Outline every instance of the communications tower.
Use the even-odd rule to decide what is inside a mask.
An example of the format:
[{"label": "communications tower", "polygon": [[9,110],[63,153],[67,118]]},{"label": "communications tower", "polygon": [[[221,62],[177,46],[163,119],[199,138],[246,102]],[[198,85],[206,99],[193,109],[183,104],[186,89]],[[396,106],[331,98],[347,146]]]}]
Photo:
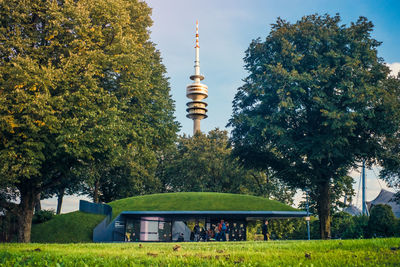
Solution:
[{"label": "communications tower", "polygon": [[208,87],[200,82],[204,79],[204,76],[200,74],[199,48],[198,20],[196,22],[196,34],[195,57],[195,66],[194,64],[195,71],[194,75],[191,75],[190,78],[194,82],[186,87],[186,96],[193,101],[191,101],[186,104],[188,108],[185,110],[188,112],[187,117],[193,120],[193,135],[200,130],[200,120],[207,118],[207,108],[207,103],[202,100],[208,97]]}]

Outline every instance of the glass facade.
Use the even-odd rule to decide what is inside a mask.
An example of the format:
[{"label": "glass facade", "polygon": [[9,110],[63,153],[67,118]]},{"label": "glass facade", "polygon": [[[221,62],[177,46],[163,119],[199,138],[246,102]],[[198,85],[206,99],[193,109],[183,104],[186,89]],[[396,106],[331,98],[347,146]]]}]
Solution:
[{"label": "glass facade", "polygon": [[168,242],[172,241],[172,233],[171,231],[172,225],[171,221],[167,221],[160,217],[143,217],[140,219],[127,219],[126,221],[125,242],[150,241],[161,241]]},{"label": "glass facade", "polygon": [[125,235],[125,242],[141,242],[145,241],[162,242],[204,241],[241,241],[246,240],[246,225],[245,221],[230,220],[229,222],[225,221],[228,230],[225,233],[217,229],[221,221],[217,220],[208,220],[204,218],[200,218],[183,220],[178,220],[166,219],[162,217],[147,217],[133,218],[126,218]]}]

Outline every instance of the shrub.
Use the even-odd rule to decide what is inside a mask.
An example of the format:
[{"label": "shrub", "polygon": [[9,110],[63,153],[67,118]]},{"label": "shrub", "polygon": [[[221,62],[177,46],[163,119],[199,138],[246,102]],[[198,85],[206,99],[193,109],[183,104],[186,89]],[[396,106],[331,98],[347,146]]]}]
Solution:
[{"label": "shrub", "polygon": [[395,235],[397,225],[397,221],[390,206],[385,204],[379,204],[372,207],[368,224],[368,229],[370,237],[390,237]]},{"label": "shrub", "polygon": [[342,238],[345,239],[354,239],[365,238],[369,236],[368,233],[368,223],[369,219],[368,216],[364,215],[361,215],[357,216],[353,216],[351,221],[350,221],[348,226],[344,232]]},{"label": "shrub", "polygon": [[349,232],[349,227],[353,226],[354,228],[353,216],[345,212],[337,212],[339,213],[335,213],[332,217],[331,228],[331,237],[335,239],[340,239],[344,238],[345,233]]},{"label": "shrub", "polygon": [[[307,239],[307,227],[306,222],[304,218],[282,219],[272,219],[272,218],[268,220],[269,222],[268,228],[269,230],[271,240],[303,240]],[[261,228],[263,224],[263,220],[259,220],[255,221],[249,221],[247,227],[247,240],[263,240],[263,236],[261,233]],[[311,235],[311,239],[319,239],[319,225],[318,221],[315,217],[311,217],[310,228]]]},{"label": "shrub", "polygon": [[34,215],[32,221],[33,224],[37,224],[42,223],[48,221],[53,218],[54,214],[54,210],[39,210],[41,211],[37,211]]}]

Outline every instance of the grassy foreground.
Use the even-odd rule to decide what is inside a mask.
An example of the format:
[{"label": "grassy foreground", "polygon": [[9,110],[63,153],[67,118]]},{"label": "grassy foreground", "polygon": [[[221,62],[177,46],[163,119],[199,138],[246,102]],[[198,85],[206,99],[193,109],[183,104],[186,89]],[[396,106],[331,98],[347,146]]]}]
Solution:
[{"label": "grassy foreground", "polygon": [[20,266],[24,265],[35,266],[147,266],[230,266],[234,265],[245,266],[373,266],[400,266],[400,238],[392,238],[388,239],[352,240],[308,241],[245,242],[209,243],[159,243],[77,244],[0,244],[0,266]]}]

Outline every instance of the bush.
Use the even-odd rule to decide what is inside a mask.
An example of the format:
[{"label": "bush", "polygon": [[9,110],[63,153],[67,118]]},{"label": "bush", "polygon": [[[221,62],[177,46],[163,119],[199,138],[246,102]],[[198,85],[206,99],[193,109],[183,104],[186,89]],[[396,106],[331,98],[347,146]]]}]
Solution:
[{"label": "bush", "polygon": [[345,239],[354,239],[365,238],[369,237],[368,232],[368,225],[369,217],[365,215],[361,215],[357,216],[354,216],[351,221],[346,230],[343,234],[342,238]]},{"label": "bush", "polygon": [[395,234],[396,237],[400,237],[400,219],[397,219],[396,229]]},{"label": "bush", "polygon": [[331,227],[331,237],[335,239],[340,239],[344,238],[345,233],[349,231],[349,227],[353,225],[353,216],[348,213],[344,212],[339,212],[334,214],[333,214],[332,218]]},{"label": "bush", "polygon": [[353,216],[345,212],[338,212],[332,216],[331,232],[332,238],[341,239],[353,239],[364,238],[368,237],[368,223],[369,219],[368,216],[361,215],[359,216]]},{"label": "bush", "polygon": [[42,223],[48,221],[53,218],[54,214],[55,214],[54,210],[39,210],[41,211],[37,211],[34,215],[32,221],[33,224],[37,224]]},{"label": "bush", "polygon": [[372,207],[368,224],[368,229],[370,237],[391,237],[395,235],[397,225],[397,221],[393,213],[391,206],[384,204],[379,204]]},{"label": "bush", "polygon": [[256,240],[263,240],[263,235],[262,237],[261,231],[262,221],[260,220],[256,220],[258,221],[249,221],[247,224],[247,229],[246,236],[247,240],[255,241]]},{"label": "bush", "polygon": [[[270,218],[272,219],[268,219],[269,223],[268,227],[271,240],[307,240],[307,229],[306,222],[304,218],[282,219],[274,219]],[[261,228],[263,224],[263,220],[259,220],[255,221],[249,221],[247,227],[247,240],[263,240],[263,236],[261,233]],[[319,239],[319,226],[318,221],[315,217],[311,217],[310,228],[311,235],[311,239]]]}]

